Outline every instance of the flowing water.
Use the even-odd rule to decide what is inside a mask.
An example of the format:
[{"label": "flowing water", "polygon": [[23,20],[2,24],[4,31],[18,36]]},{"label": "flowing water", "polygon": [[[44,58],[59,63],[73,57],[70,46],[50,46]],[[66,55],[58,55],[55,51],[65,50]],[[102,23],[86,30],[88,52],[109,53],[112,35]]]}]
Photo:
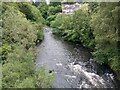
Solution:
[{"label": "flowing water", "polygon": [[52,87],[55,88],[113,88],[117,87],[118,82],[115,82],[117,81],[113,78],[115,77],[112,71],[106,66],[102,66],[94,62],[91,56],[90,51],[82,46],[82,45],[69,42],[67,42],[53,35],[51,31],[51,28],[47,27],[45,27],[44,30],[44,39],[40,45],[38,45],[36,50],[37,52],[36,62],[36,66],[44,65],[46,69],[47,69],[54,72],[55,74],[55,76]]}]

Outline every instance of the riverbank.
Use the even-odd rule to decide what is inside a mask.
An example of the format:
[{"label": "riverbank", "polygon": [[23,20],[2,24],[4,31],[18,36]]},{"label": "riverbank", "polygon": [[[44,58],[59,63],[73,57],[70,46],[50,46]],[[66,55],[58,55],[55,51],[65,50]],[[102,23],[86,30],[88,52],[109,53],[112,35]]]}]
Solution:
[{"label": "riverbank", "polygon": [[36,48],[37,55],[36,62],[36,66],[38,66],[42,65],[48,70],[55,73],[55,77],[53,83],[52,88],[113,88],[118,87],[117,82],[115,79],[114,74],[109,68],[105,67],[94,62],[95,61],[91,59],[91,55],[89,51],[84,47],[81,45],[69,42],[69,43],[57,37],[52,34],[51,28],[47,27],[45,28],[44,29],[44,39],[40,45]]}]

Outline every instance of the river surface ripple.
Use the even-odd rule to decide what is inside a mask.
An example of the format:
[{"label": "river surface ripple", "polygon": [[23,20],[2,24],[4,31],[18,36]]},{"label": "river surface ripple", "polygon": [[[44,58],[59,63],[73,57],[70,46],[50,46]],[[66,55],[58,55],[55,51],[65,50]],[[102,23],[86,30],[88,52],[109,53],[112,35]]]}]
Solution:
[{"label": "river surface ripple", "polygon": [[107,70],[105,66],[101,66],[93,61],[93,59],[91,59],[91,55],[88,49],[85,48],[81,45],[68,42],[65,41],[57,37],[52,34],[51,28],[47,27],[45,27],[44,30],[44,39],[41,43],[41,44],[37,46],[36,50],[37,54],[36,61],[36,66],[39,66],[44,65],[46,69],[53,71],[55,74],[55,79],[54,79],[52,87],[55,88],[112,88],[117,87],[117,83],[114,79],[114,75],[108,68]]}]

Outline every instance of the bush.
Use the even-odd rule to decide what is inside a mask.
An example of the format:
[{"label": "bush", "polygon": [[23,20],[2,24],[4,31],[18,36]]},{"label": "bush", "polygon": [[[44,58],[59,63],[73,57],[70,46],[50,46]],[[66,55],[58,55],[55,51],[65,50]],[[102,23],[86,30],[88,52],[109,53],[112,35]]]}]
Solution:
[{"label": "bush", "polygon": [[[118,25],[119,19],[118,21],[120,14],[119,16],[118,12],[120,9],[120,5],[119,7],[118,3],[90,3],[89,5],[87,4],[83,4],[80,9],[76,11],[71,15],[58,15],[54,21],[52,21],[51,25],[54,29],[53,28],[53,33],[61,33],[62,37],[66,40],[72,41],[74,42],[78,41],[82,43],[85,47],[92,48],[90,49],[94,50],[93,54],[95,57],[97,62],[101,64],[109,64],[114,71],[118,74],[118,79],[120,75],[120,59],[119,61],[120,56],[118,54],[118,44],[119,40],[118,35],[118,29],[119,23]],[[60,17],[61,16],[63,17]]]},{"label": "bush", "polygon": [[[27,51],[24,51],[24,47],[20,46],[17,45],[16,49],[14,49],[13,53],[9,53],[7,61],[8,61],[7,63],[3,64],[3,76],[2,80],[3,80],[2,84],[3,88],[15,87],[18,88],[33,88],[42,86],[41,87],[41,88],[47,86],[45,87],[49,87],[51,85],[53,77],[53,74],[50,74],[46,72],[44,68],[39,68],[36,72],[35,69],[34,64],[34,60],[33,56],[34,58],[33,50],[31,49]],[[39,81],[41,80],[42,82]]]},{"label": "bush", "polygon": [[39,24],[35,22],[31,23],[35,26],[37,32],[36,36],[37,34],[37,37],[36,44],[42,41],[44,36],[43,33],[43,24],[39,23]]},{"label": "bush", "polygon": [[47,19],[48,15],[49,17],[48,12],[48,6],[45,2],[41,2],[38,7],[38,8],[42,15],[44,19]]},{"label": "bush", "polygon": [[50,15],[48,18],[47,16],[46,23],[49,27],[51,23],[56,17],[56,15]]},{"label": "bush", "polygon": [[[30,22],[26,19],[22,13],[14,9],[9,9],[8,11],[7,9],[3,15],[3,29],[4,27],[3,31],[4,29],[3,34],[3,43],[8,42],[10,44],[21,43],[25,46],[23,47],[30,47],[35,45],[34,41],[35,42],[37,38],[36,36],[37,30],[34,30],[37,28],[33,26],[35,25],[30,24],[32,23]],[[32,37],[29,37],[30,36]]]},{"label": "bush", "polygon": [[[51,74],[48,74],[45,70],[44,73],[45,75],[41,76],[43,72],[37,71],[35,71],[34,61],[35,59],[35,51],[34,51],[36,40],[42,40],[43,36],[42,30],[43,24],[42,26],[42,21],[38,21],[36,19],[40,17],[36,17],[35,13],[32,13],[33,17],[28,19],[31,19],[29,20],[27,19],[25,14],[26,14],[27,11],[23,13],[19,11],[19,7],[18,9],[17,7],[19,3],[3,3],[3,11],[2,18],[3,22],[2,27],[3,31],[2,41],[3,43],[1,47],[0,48],[2,51],[2,60],[3,64],[2,71],[3,76],[2,79],[2,87],[5,88],[38,88],[40,85],[41,83],[41,87],[50,86],[52,79],[53,78],[48,78],[49,76],[51,77]],[[44,77],[43,81],[46,81],[44,82],[38,82],[40,76]],[[19,4],[24,6],[24,4],[32,7],[30,3],[30,5],[27,3],[21,3]],[[33,20],[35,20],[33,23],[32,18],[36,18]],[[35,12],[34,9],[33,12]],[[43,71],[42,68],[41,70]],[[23,7],[22,9],[24,9]],[[28,15],[27,17],[29,17]],[[39,22],[39,24],[37,23]],[[37,14],[37,11],[36,12]]]},{"label": "bush", "polygon": [[22,81],[26,78],[32,76],[34,73],[34,65],[33,58],[34,60],[33,55],[34,55],[32,51],[31,50],[27,51],[24,51],[24,47],[22,46],[20,46],[16,45],[16,49],[14,49],[13,53],[9,53],[7,58],[6,61],[8,61],[4,64],[3,65],[3,88],[6,87],[15,87],[16,85],[14,84],[19,83]]},{"label": "bush", "polygon": [[51,27],[56,28],[61,26],[62,24],[63,19],[62,21],[63,18],[62,16],[64,16],[62,14],[58,14],[55,19],[55,20],[51,22]]},{"label": "bush", "polygon": [[[95,37],[96,46],[96,50],[95,50],[94,54],[97,59],[96,60],[100,63],[102,64],[105,63],[110,65],[112,69],[116,71],[116,72],[120,72],[120,63],[119,59],[117,43],[118,41],[118,25],[119,27],[118,22],[118,11],[120,10],[120,6],[119,8],[118,3],[99,3],[99,6],[98,4],[97,10],[92,16],[91,22],[91,26],[92,26],[94,30],[93,33]],[[119,77],[119,74],[118,75]]]},{"label": "bush", "polygon": [[55,15],[57,13],[62,12],[61,6],[58,5],[58,6],[53,7],[55,6],[50,6],[48,10],[48,14],[51,15]]},{"label": "bush", "polygon": [[[114,19],[116,18],[112,15],[116,14],[112,12],[114,10],[115,6],[115,4],[111,4],[109,5],[106,3],[101,3],[99,6],[98,12],[96,12],[96,13],[92,15],[92,21],[91,19],[92,24],[90,25],[94,28],[94,32],[93,32],[95,36],[96,48],[97,50],[101,49],[103,52],[107,54],[109,51],[109,50],[114,51],[116,51],[117,41],[117,36],[118,38],[117,34],[116,30],[117,32],[117,25]],[[106,7],[104,10],[103,7]],[[110,49],[114,48],[113,49],[113,50]],[[105,13],[100,13],[103,12]],[[111,6],[112,5],[114,6]]]},{"label": "bush", "polygon": [[48,6],[47,4],[43,2],[44,3],[40,3],[38,7],[38,8],[42,14],[42,15],[46,21],[45,24],[49,26],[50,26],[51,22],[52,21],[56,18],[56,14],[60,12],[62,12],[61,3],[59,2],[53,2],[55,3],[51,2],[50,3]]},{"label": "bush", "polygon": [[88,47],[92,49],[94,48],[94,37],[92,32],[93,32],[90,26],[90,16],[88,10],[88,6],[89,5],[86,4],[82,5],[81,9],[78,10],[73,13],[73,15],[58,15],[55,20],[51,22],[51,26],[54,28],[57,28],[53,30],[54,32],[52,33],[57,33],[57,31],[63,33],[61,34],[64,39],[67,40],[75,42],[77,41],[78,42],[82,42],[84,46]]},{"label": "bush", "polygon": [[52,82],[54,78],[54,73],[49,73],[48,70],[47,72],[43,66],[39,66],[41,67],[38,67],[38,69],[35,74],[35,77],[37,81],[36,85],[40,88],[50,88],[52,86]]},{"label": "bush", "polygon": [[40,12],[37,8],[38,7],[36,7],[29,3],[20,3],[16,5],[18,6],[17,7],[21,10],[20,11],[25,14],[27,19],[29,19],[33,21],[44,23],[44,20]]}]

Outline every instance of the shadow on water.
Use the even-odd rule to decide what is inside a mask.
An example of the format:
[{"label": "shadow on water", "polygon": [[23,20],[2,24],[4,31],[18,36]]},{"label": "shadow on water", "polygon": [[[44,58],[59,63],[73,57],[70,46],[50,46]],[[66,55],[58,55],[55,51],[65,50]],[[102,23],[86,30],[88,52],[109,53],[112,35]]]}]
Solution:
[{"label": "shadow on water", "polygon": [[63,40],[59,37],[54,36],[51,31],[51,28],[47,27],[45,27],[44,30],[44,39],[40,45],[37,45],[36,51],[37,53],[36,62],[36,66],[44,65],[47,70],[48,68],[49,72],[53,72],[53,70],[55,74],[55,78],[53,82],[53,88],[112,88],[117,87],[117,83],[115,79],[114,73],[105,65],[103,66],[96,63],[95,64],[94,60],[90,58],[92,58],[92,56],[89,50],[82,46],[81,44],[69,42]]}]

